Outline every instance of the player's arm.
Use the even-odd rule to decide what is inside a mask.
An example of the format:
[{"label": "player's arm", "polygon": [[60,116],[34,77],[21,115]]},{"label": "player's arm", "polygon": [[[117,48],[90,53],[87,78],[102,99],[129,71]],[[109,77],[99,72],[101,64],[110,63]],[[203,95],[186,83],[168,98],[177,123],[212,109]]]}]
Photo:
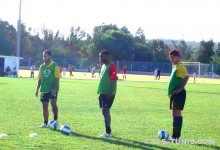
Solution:
[{"label": "player's arm", "polygon": [[189,78],[188,74],[187,77],[186,75],[183,79],[183,81],[180,87],[180,91],[182,91],[187,83]]},{"label": "player's arm", "polygon": [[40,89],[42,76],[41,65],[40,67],[38,77],[38,81],[35,93],[36,97],[38,97],[39,87]]},{"label": "player's arm", "polygon": [[115,90],[116,86],[116,83],[118,79],[117,74],[117,70],[115,65],[113,63],[110,67],[110,76],[112,81],[111,84],[109,94],[113,94],[111,93]]},{"label": "player's arm", "polygon": [[185,67],[186,66],[182,66],[178,68],[177,72],[177,76],[181,77],[182,79],[183,77],[183,80],[181,84],[180,88],[177,89],[173,92],[176,94],[177,94],[183,90],[188,81],[189,77],[189,76]]},{"label": "player's arm", "polygon": [[60,69],[57,65],[55,68],[54,75],[56,79],[54,83],[53,89],[51,94],[55,96],[56,94],[59,81],[60,75]]}]

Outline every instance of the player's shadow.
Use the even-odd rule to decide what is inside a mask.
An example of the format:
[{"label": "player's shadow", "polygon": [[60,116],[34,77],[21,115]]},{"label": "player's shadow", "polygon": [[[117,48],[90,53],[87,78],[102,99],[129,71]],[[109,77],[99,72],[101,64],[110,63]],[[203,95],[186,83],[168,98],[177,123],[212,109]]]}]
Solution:
[{"label": "player's shadow", "polygon": [[197,144],[197,146],[204,147],[209,148],[207,149],[220,150],[220,146],[218,146],[211,144],[213,145],[209,144]]},{"label": "player's shadow", "polygon": [[79,133],[73,132],[72,131],[71,135],[74,136],[82,138],[85,138],[93,140],[97,140],[107,142],[111,144],[113,144],[121,146],[125,146],[131,148],[136,148],[145,150],[147,149],[152,150],[156,148],[160,149],[169,150],[174,150],[176,149],[166,148],[168,147],[159,146],[155,144],[150,144],[142,142],[131,140],[124,139],[115,137],[107,138],[101,138],[85,135]]}]

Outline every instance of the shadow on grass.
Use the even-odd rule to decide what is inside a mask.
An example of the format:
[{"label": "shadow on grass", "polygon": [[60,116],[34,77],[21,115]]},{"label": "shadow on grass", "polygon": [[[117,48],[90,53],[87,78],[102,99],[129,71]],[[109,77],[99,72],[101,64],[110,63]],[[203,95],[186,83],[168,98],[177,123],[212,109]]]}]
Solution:
[{"label": "shadow on grass", "polygon": [[137,89],[136,88],[150,89],[163,90],[168,90],[165,88],[161,88],[147,87],[148,86],[144,87],[132,86],[123,86],[125,87]]},{"label": "shadow on grass", "polygon": [[[217,94],[217,92],[213,92],[199,91],[195,91],[187,90],[187,93],[195,93],[208,94],[219,95],[219,91]],[[146,89],[150,89],[163,90],[167,90],[164,88],[158,88],[148,87],[144,87],[130,86],[125,86],[123,87],[136,88],[134,89],[138,88],[142,88],[148,90]]]},{"label": "shadow on grass", "polygon": [[79,133],[73,132],[72,131],[71,135],[74,136],[82,138],[85,138],[93,140],[97,140],[107,142],[111,144],[119,145],[121,146],[125,146],[131,148],[137,148],[145,150],[147,149],[151,150],[151,149],[153,150],[155,148],[167,150],[176,150],[174,149],[173,149],[165,147],[152,144],[146,144],[143,142],[142,142],[131,140],[124,139],[115,137],[107,138],[101,138],[85,135]]},{"label": "shadow on grass", "polygon": [[[70,84],[75,83],[80,84],[78,83],[83,84],[93,84],[95,83],[82,82],[77,82],[80,80],[85,80],[86,82],[86,79],[72,79],[68,80],[64,81],[66,80],[62,80],[62,82],[68,83],[72,83]],[[88,80],[89,80],[89,79],[88,78]]]},{"label": "shadow on grass", "polygon": [[213,145],[207,144],[197,144],[197,146],[202,147],[208,148],[209,149],[220,150],[220,146]]}]

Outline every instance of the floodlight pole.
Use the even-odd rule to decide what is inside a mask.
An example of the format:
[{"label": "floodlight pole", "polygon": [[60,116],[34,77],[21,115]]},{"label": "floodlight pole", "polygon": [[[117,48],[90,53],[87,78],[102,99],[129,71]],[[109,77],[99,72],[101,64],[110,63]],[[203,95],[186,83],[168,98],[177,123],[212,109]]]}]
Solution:
[{"label": "floodlight pole", "polygon": [[21,1],[23,0],[20,0],[19,7],[19,19],[17,25],[17,41],[16,56],[19,57],[20,57],[20,44],[21,30]]}]

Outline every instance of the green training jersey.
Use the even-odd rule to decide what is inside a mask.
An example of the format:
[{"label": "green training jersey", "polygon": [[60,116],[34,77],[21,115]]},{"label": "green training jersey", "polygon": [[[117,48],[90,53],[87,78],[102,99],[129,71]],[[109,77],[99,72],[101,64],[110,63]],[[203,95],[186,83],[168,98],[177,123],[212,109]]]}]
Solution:
[{"label": "green training jersey", "polygon": [[[109,93],[111,89],[112,80],[110,72],[110,68],[112,64],[111,63],[107,65],[103,64],[101,69],[100,76],[100,80],[97,93],[100,94],[109,94]],[[115,88],[112,92],[111,94],[114,95],[116,94],[117,83],[116,82],[116,86]]]},{"label": "green training jersey", "polygon": [[172,72],[170,78],[170,80],[167,93],[168,95],[172,95],[173,91],[176,89],[180,88],[181,85],[185,76],[189,75],[188,74],[184,65],[183,65],[180,61],[177,65],[173,66]]},{"label": "green training jersey", "polygon": [[[59,76],[57,72],[59,72],[59,68],[57,64],[56,63],[52,61],[49,65],[42,64],[40,67],[39,72],[39,74],[38,78],[41,79],[41,85],[40,92],[45,93],[49,92],[53,90],[56,79],[57,78],[59,78]],[[59,89],[59,82],[57,86],[57,92]]]}]

